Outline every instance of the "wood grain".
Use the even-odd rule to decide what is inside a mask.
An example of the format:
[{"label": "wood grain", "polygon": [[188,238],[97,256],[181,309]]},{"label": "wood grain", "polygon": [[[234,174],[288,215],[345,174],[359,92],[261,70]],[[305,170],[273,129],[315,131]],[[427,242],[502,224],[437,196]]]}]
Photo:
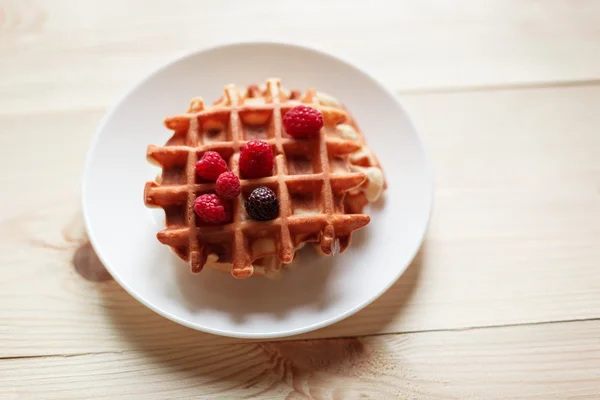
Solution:
[{"label": "wood grain", "polygon": [[[437,184],[434,212],[425,246],[410,269],[384,296],[355,316],[302,338],[346,336],[594,318],[600,317],[600,216],[600,116],[595,109],[600,100],[600,87],[559,88],[403,96],[401,100],[425,136],[434,161]],[[90,132],[101,113],[83,111],[0,118],[0,125],[11,127],[0,138],[3,149],[34,135],[38,138],[25,155],[21,171],[27,180],[8,174],[0,176],[1,185],[19,196],[2,199],[0,230],[6,239],[0,246],[0,320],[9,326],[0,331],[0,355],[8,356],[69,354],[126,350],[136,341],[151,347],[178,346],[199,346],[238,341],[194,332],[164,320],[137,303],[114,282],[95,283],[81,278],[72,265],[74,254],[86,241],[79,213],[80,165]],[[10,171],[9,159],[0,161]],[[63,154],[66,141],[72,150]],[[62,141],[54,140],[59,131]]]},{"label": "wood grain", "polygon": [[467,0],[387,1],[305,0],[302,4],[265,0],[252,1],[252,7],[239,6],[238,2],[197,0],[182,1],[110,0],[0,0],[0,51],[10,56],[0,57],[0,75],[11,79],[0,79],[0,113],[11,113],[105,107],[135,81],[167,60],[191,49],[211,45],[216,41],[228,41],[276,38],[280,40],[299,41],[333,51],[341,56],[354,60],[377,75],[393,89],[407,91],[427,91],[445,89],[494,87],[498,85],[538,85],[600,80],[600,58],[597,17],[600,12],[600,3],[593,0],[580,0],[575,7],[571,0],[534,1],[530,0]]},{"label": "wood grain", "polygon": [[[261,0],[251,2],[191,0],[0,0],[0,188],[0,356],[0,399],[70,399],[93,398],[145,399],[232,398],[298,399],[600,399],[600,264],[600,115],[596,109],[600,101],[600,2],[592,0],[468,0],[384,1],[305,0],[301,3]],[[364,66],[395,91],[425,138],[435,167],[436,197],[432,221],[424,247],[403,277],[377,301],[354,316],[325,329],[278,343],[250,342],[202,334],[169,322],[135,301],[109,277],[87,241],[81,218],[80,195],[82,167],[92,132],[109,105],[136,80],[174,56],[218,42],[275,38],[321,47]]]},{"label": "wood grain", "polygon": [[597,339],[600,321],[570,323],[381,336],[364,338],[299,341],[262,344],[243,344],[223,346],[147,348],[138,342],[129,351],[63,356],[12,359],[0,362],[0,374],[3,382],[0,393],[2,399],[129,399],[250,398],[273,399],[507,399],[595,399],[600,390],[600,344]]}]

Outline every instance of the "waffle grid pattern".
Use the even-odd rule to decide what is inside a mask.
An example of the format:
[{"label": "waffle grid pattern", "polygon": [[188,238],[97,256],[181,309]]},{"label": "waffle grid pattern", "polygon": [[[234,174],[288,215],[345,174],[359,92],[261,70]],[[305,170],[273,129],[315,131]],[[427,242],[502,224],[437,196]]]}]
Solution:
[{"label": "waffle grid pattern", "polygon": [[[347,191],[358,187],[366,180],[362,172],[334,173],[330,165],[332,158],[346,156],[361,147],[356,142],[328,136],[325,131],[348,118],[343,110],[321,106],[316,99],[314,90],[309,90],[300,100],[298,92],[287,95],[282,93],[279,80],[268,80],[264,94],[251,86],[244,97],[234,85],[227,85],[224,96],[217,105],[205,109],[202,99],[193,99],[187,114],[166,118],[165,125],[176,133],[164,147],[148,146],[148,158],[164,168],[160,183],[147,181],[145,189],[146,205],[165,208],[167,228],[157,234],[159,241],[172,247],[181,258],[189,261],[192,272],[197,273],[201,271],[210,253],[214,253],[224,260],[232,263],[232,275],[237,278],[247,278],[253,274],[253,262],[263,257],[276,256],[285,264],[292,262],[297,247],[304,242],[317,242],[321,252],[328,255],[345,250],[349,243],[352,232],[368,224],[370,217],[364,214],[349,214],[344,212],[344,196]],[[275,172],[273,176],[256,179],[241,179],[242,195],[232,202],[232,223],[215,226],[201,224],[193,209],[194,200],[201,194],[214,191],[215,183],[198,182],[194,166],[204,152],[210,150],[219,152],[228,163],[230,170],[239,176],[239,154],[241,147],[261,131],[255,127],[263,127],[263,140],[272,146],[275,156]],[[297,140],[289,138],[282,129],[282,115],[300,102],[321,110],[325,126],[316,140]],[[279,217],[271,221],[252,221],[245,213],[243,202],[252,190],[260,186],[267,186],[275,191],[281,204]],[[295,203],[309,201],[308,213],[295,214]],[[293,163],[296,158],[307,160],[312,170],[299,167]]]}]

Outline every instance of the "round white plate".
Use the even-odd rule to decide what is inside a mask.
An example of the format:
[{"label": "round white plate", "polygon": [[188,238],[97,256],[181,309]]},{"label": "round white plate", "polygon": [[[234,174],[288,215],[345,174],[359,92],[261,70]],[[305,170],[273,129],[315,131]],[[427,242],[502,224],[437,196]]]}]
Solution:
[{"label": "round white plate", "polygon": [[[351,315],[369,304],[390,287],[405,270],[422,242],[429,220],[433,192],[432,175],[423,143],[402,108],[392,94],[366,73],[345,61],[323,52],[297,45],[253,42],[222,45],[193,53],[168,63],[134,86],[103,119],[93,139],[85,167],[83,187],[83,210],[89,237],[100,258],[113,277],[133,296],[151,309],[172,320],[195,329],[221,335],[251,338],[272,338],[302,333],[326,326]],[[148,209],[142,201],[145,181],[154,179],[159,169],[145,161],[147,144],[163,145],[172,133],[162,125],[164,117],[184,112],[191,98],[199,95],[210,103],[221,96],[225,84],[234,83],[241,87],[254,83],[261,83],[270,77],[280,77],[283,86],[303,90],[314,87],[339,99],[353,113],[371,148],[378,155],[389,185],[383,200],[365,210],[371,217],[371,223],[355,233],[350,247],[345,253],[330,257],[318,257],[310,245],[302,250],[296,267],[284,273],[281,280],[258,278],[238,280],[229,275],[206,269],[197,275],[191,275],[186,264],[174,256],[168,247],[157,242],[156,233],[163,228],[164,214],[162,210]]]}]

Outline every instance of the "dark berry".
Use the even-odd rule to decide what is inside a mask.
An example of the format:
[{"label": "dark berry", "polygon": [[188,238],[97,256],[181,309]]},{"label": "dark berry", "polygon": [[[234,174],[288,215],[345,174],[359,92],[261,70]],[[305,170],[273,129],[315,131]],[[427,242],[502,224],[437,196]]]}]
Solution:
[{"label": "dark berry", "polygon": [[245,204],[246,211],[251,218],[256,220],[263,221],[275,219],[279,213],[279,205],[278,200],[274,192],[270,189],[266,187],[260,187],[255,189],[254,189],[246,201]]}]

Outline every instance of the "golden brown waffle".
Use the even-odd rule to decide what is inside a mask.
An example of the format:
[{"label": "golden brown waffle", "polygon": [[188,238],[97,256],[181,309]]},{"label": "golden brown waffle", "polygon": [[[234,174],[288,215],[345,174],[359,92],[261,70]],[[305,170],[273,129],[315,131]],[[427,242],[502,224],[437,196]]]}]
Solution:
[{"label": "golden brown waffle", "polygon": [[366,179],[360,187],[349,190],[344,197],[344,209],[346,213],[363,213],[364,207],[368,204],[378,200],[387,186],[381,166],[376,156],[368,147],[363,133],[352,116],[348,111],[338,100],[331,96],[320,92],[316,92],[316,100],[321,105],[336,108],[345,111],[347,116],[345,121],[333,127],[324,127],[325,134],[329,137],[336,137],[352,141],[360,145],[359,149],[343,157],[343,162],[337,162],[332,166],[332,170],[337,172],[352,171],[362,172],[366,175]]},{"label": "golden brown waffle", "polygon": [[[373,180],[379,196],[385,183],[378,163],[369,151],[365,157],[361,155],[366,147],[362,134],[345,109],[337,103],[325,105],[333,99],[310,88],[303,97],[300,92],[283,90],[278,79],[270,79],[263,89],[253,84],[243,94],[233,85],[226,86],[224,96],[211,106],[205,107],[202,98],[193,99],[186,114],[165,118],[165,126],[175,132],[164,147],[149,145],[146,158],[162,167],[162,174],[155,182],[146,182],[144,197],[146,206],[164,208],[166,217],[166,228],[157,234],[158,240],[172,248],[179,257],[189,262],[192,272],[197,273],[205,266],[220,270],[229,270],[235,278],[246,278],[253,275],[272,276],[294,259],[296,249],[306,242],[315,242],[321,253],[330,255],[347,249],[353,231],[367,225],[371,219],[361,211],[368,201],[373,201]],[[193,208],[194,200],[201,194],[214,192],[215,184],[201,181],[196,175],[195,164],[206,150],[216,151],[226,160],[231,171],[239,176],[239,150],[248,140],[263,140],[272,146],[275,156],[275,170],[272,176],[255,179],[241,179],[242,195],[232,202],[233,222],[222,225],[204,225],[197,219]],[[319,109],[323,115],[324,125],[319,137],[313,140],[296,140],[287,135],[282,126],[282,117],[286,112],[300,103]],[[279,218],[269,221],[253,221],[246,215],[243,205],[244,199],[258,186],[267,186],[276,193],[280,204]],[[346,139],[338,127],[348,123],[357,136]],[[372,177],[369,168],[377,168],[379,176]]]}]

